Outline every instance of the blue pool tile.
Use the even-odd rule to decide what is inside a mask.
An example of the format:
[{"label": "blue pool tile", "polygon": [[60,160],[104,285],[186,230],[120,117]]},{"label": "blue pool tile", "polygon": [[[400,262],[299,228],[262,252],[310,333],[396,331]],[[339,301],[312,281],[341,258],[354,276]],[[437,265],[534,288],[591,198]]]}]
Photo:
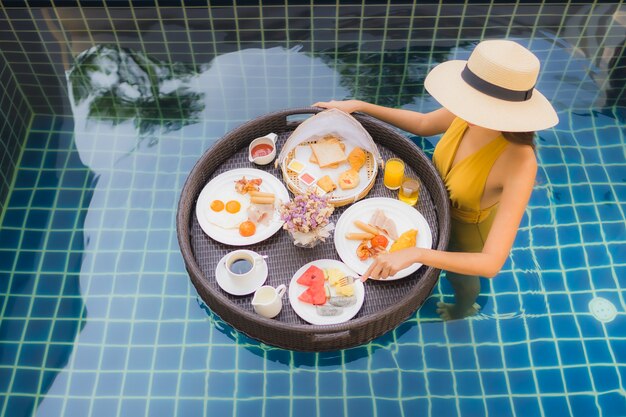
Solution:
[{"label": "blue pool tile", "polygon": [[436,415],[443,416],[451,416],[449,417],[457,416],[461,416],[457,408],[456,401],[452,398],[430,398],[431,406],[431,415],[436,416]]},{"label": "blue pool tile", "polygon": [[[319,415],[324,416],[328,416],[335,415],[337,416],[344,415],[344,400],[340,398],[329,398],[319,402],[320,404],[318,410]],[[380,405],[386,410],[390,409],[389,412],[395,412],[392,407],[399,407],[398,403],[385,402],[385,403]],[[257,404],[257,408],[252,410],[247,414],[239,414],[245,417],[250,416],[256,414],[261,407]],[[294,413],[295,415],[300,413]]]},{"label": "blue pool tile", "polygon": [[582,393],[589,392],[593,390],[590,371],[587,365],[583,364],[581,367],[568,367],[563,369],[563,373],[567,391],[573,393]]},{"label": "blue pool tile", "polygon": [[31,415],[33,411],[34,405],[34,401],[32,397],[28,396],[20,396],[12,395],[8,397],[7,404],[7,409],[16,415],[21,416]]},{"label": "blue pool tile", "polygon": [[[485,400],[487,405],[487,409],[488,415],[494,415],[500,417],[507,417],[515,415],[513,411],[513,408],[511,399],[506,397],[498,397],[494,398],[488,398]],[[530,416],[530,414],[521,414],[526,415]]]},{"label": "blue pool tile", "polygon": [[[615,222],[613,223],[605,223],[601,224],[602,231],[607,242],[622,242],[626,241],[626,224],[623,222]],[[626,200],[626,197],[623,199]]]},{"label": "blue pool tile", "polygon": [[[196,399],[185,399],[179,401],[177,406],[175,415],[190,416],[199,416],[203,415],[204,411],[204,401]],[[254,404],[258,411],[260,405],[258,401]],[[242,406],[242,411],[244,408]]]},{"label": "blue pool tile", "polygon": [[169,399],[156,399],[152,398],[150,402],[150,406],[148,414],[149,417],[169,417],[174,415],[175,411],[175,403]]},{"label": "blue pool tile", "polygon": [[456,372],[455,375],[457,394],[463,397],[481,397],[483,393],[481,386],[481,381],[480,376],[478,372]]},{"label": "blue pool tile", "polygon": [[620,377],[616,367],[606,366],[593,366],[592,364],[591,369],[592,380],[593,380],[596,391],[601,392],[607,392],[612,390],[616,387],[620,386]]},{"label": "blue pool tile", "polygon": [[[317,384],[319,391],[319,395],[326,397],[342,396],[345,386],[342,375],[334,372],[320,372],[318,378]],[[379,379],[384,380],[384,375],[381,379],[378,373],[375,378],[374,389],[376,393],[377,382]],[[397,386],[397,375],[393,385]]]},{"label": "blue pool tile", "polygon": [[373,394],[378,397],[391,398],[398,398],[400,394],[400,388],[397,383],[399,378],[398,371],[395,370],[391,371],[385,371],[377,372],[372,379],[372,386]]},{"label": "blue pool tile", "polygon": [[[372,387],[369,379],[366,374],[359,372],[360,373],[352,372],[348,372],[346,375],[346,389],[347,395],[352,397],[367,396],[372,396]],[[407,379],[411,380],[412,376],[411,374]]]},{"label": "blue pool tile", "polygon": [[158,372],[153,375],[152,379],[152,383],[150,395],[154,397],[169,397],[176,396],[177,389],[178,385],[178,373],[172,372],[164,372],[160,373]]},{"label": "blue pool tile", "polygon": [[595,206],[599,215],[600,222],[614,222],[623,221],[623,207],[617,204],[599,204]]},{"label": "blue pool tile", "polygon": [[[317,416],[317,407],[315,399],[293,399],[293,408],[299,416],[301,415],[304,417],[312,417]],[[362,414],[357,412],[359,416]]]},{"label": "blue pool tile", "polygon": [[50,211],[45,209],[38,209],[34,208],[29,210],[26,219],[25,227],[29,229],[45,229],[48,227]]},{"label": "blue pool tile", "polygon": [[232,400],[224,400],[216,399],[212,398],[211,400],[206,402],[206,410],[204,415],[211,416],[232,416],[234,413],[234,404]]},{"label": "blue pool tile", "polygon": [[[569,295],[563,294],[548,294],[548,298],[547,302],[549,307],[549,311],[553,314],[568,313],[572,311],[572,301]],[[540,320],[532,320],[528,322],[531,323],[537,327],[541,326],[542,327],[549,325],[549,323],[545,323],[545,320],[538,319]],[[542,337],[547,337],[550,330],[546,329],[542,332]],[[538,333],[533,331],[532,336],[537,337]],[[569,282],[569,276],[568,278],[568,284]]]},{"label": "blue pool tile", "polygon": [[531,343],[530,347],[534,366],[543,367],[559,366],[560,365],[555,342],[549,341],[536,341]]},{"label": "blue pool tile", "polygon": [[596,399],[594,395],[571,395],[569,399],[571,406],[573,416],[578,417],[582,417],[595,415],[599,415],[599,410],[596,404]]},{"label": "blue pool tile", "polygon": [[[362,417],[375,416],[374,405],[374,401],[369,398],[354,398],[347,402],[347,415],[353,415]],[[312,416],[316,415],[315,410],[315,405],[310,402],[305,403],[299,402],[294,402],[294,409],[300,417],[300,414],[312,417]]]},{"label": "blue pool tile", "polygon": [[44,359],[46,352],[46,345],[38,343],[25,343],[21,345],[20,355],[18,363],[19,366],[41,368],[44,364]]},{"label": "blue pool tile", "polygon": [[503,349],[499,346],[484,345],[477,348],[477,353],[479,365],[481,369],[503,369]]},{"label": "blue pool tile", "polygon": [[567,399],[563,396],[545,396],[541,398],[541,404],[544,412],[546,416],[560,415],[564,415],[569,412],[568,409],[568,403]]},{"label": "blue pool tile", "polygon": [[145,415],[147,406],[145,399],[133,399],[125,398],[121,400],[121,415],[126,416],[132,416]]},{"label": "blue pool tile", "polygon": [[516,415],[523,416],[537,416],[541,415],[541,413],[539,401],[540,401],[538,397],[513,397],[513,404]]},{"label": "blue pool tile", "polygon": [[[124,379],[124,373],[120,372],[109,372],[105,373],[100,373],[98,376],[98,380],[96,384],[95,394],[99,397],[116,397],[120,395],[122,390],[122,383]],[[82,394],[86,394],[86,392]]]},{"label": "blue pool tile", "polygon": [[539,369],[535,371],[538,387],[538,391],[542,394],[559,394],[564,392],[564,380],[563,376],[558,368],[552,369]]},{"label": "blue pool tile", "polygon": [[265,403],[265,408],[267,416],[281,416],[285,415],[285,416],[290,414],[290,402],[285,400],[281,399],[268,398]]},{"label": "blue pool tile", "polygon": [[[253,398],[251,397],[263,398],[266,394],[264,391],[264,374],[257,372],[247,372],[240,370],[238,375],[237,382],[238,392],[237,394],[239,398]],[[336,393],[331,395],[337,395]]]},{"label": "blue pool tile", "polygon": [[424,357],[426,361],[431,369],[436,369],[440,370],[451,369],[449,354],[450,354],[448,346],[424,346]]},{"label": "blue pool tile", "polygon": [[[402,372],[400,378],[400,385],[401,389],[400,396],[401,398],[418,397],[423,397],[428,395],[426,383],[426,375],[422,372]],[[349,382],[347,385],[349,391]]]},{"label": "blue pool tile", "polygon": [[17,369],[14,378],[11,390],[12,393],[29,394],[34,394],[38,392],[39,382],[41,374],[41,370],[23,369]]},{"label": "blue pool tile", "polygon": [[523,320],[517,319],[510,319],[499,321],[500,329],[503,341],[514,342],[525,341],[528,337],[527,333],[526,324]]},{"label": "blue pool tile", "polygon": [[608,415],[611,413],[619,414],[623,414],[626,410],[626,399],[622,393],[610,392],[611,393],[602,394],[598,396],[598,403],[604,414]]},{"label": "blue pool tile", "polygon": [[[267,393],[266,397],[286,397],[291,395],[291,375],[286,372],[281,372],[277,373],[268,373],[265,375],[267,388]],[[353,382],[360,380],[361,378],[352,379]]]},{"label": "blue pool tile", "polygon": [[452,358],[452,367],[455,371],[462,370],[476,370],[478,366],[475,353],[475,348],[466,346],[461,346],[457,347],[450,347],[450,354]]},{"label": "blue pool tile", "polygon": [[128,357],[128,369],[133,370],[148,370],[152,369],[152,364],[155,353],[155,348],[151,347],[135,347],[131,346],[129,350]]},{"label": "blue pool tile", "polygon": [[581,335],[574,317],[573,316],[569,316],[553,315],[551,318],[554,331],[554,335],[557,339],[562,338],[580,338]]},{"label": "blue pool tile", "polygon": [[481,372],[480,377],[482,381],[482,385],[484,386],[485,395],[494,396],[503,395],[507,395],[510,393],[509,386],[507,379],[508,375],[500,369],[486,372],[485,371]]},{"label": "blue pool tile", "polygon": [[[206,393],[206,375],[204,371],[200,370],[195,372],[184,372],[180,374],[180,380],[179,387],[181,396],[188,397],[204,397]],[[128,380],[128,374],[127,377]]]},{"label": "blue pool tile", "polygon": [[516,344],[506,345],[503,347],[506,366],[509,369],[522,368],[526,368],[530,366],[530,359],[529,346],[525,344],[518,343],[520,344]]},{"label": "blue pool tile", "polygon": [[562,264],[565,269],[583,268],[587,266],[585,255],[585,249],[581,246],[575,246],[573,247],[565,247],[560,249],[560,256]]},{"label": "blue pool tile", "polygon": [[460,405],[460,416],[482,416],[486,414],[487,408],[484,399],[477,397],[479,398],[464,398],[459,401]]},{"label": "blue pool tile", "polygon": [[315,392],[316,388],[316,376],[315,372],[301,370],[292,374],[292,380],[293,394],[297,396],[305,396],[312,392]]},{"label": "blue pool tile", "polygon": [[[147,372],[133,372],[125,374],[124,387],[122,394],[124,396],[138,397],[141,396],[147,396],[149,393],[151,374]],[[182,390],[182,385],[181,390],[184,394],[182,395],[190,395],[183,391]],[[181,377],[181,386],[183,380]]]},{"label": "blue pool tile", "polygon": [[566,279],[567,287],[569,291],[589,291],[592,287],[592,278],[589,276],[594,274],[586,269],[576,270],[566,271]]},{"label": "blue pool tile", "polygon": [[430,395],[433,396],[450,396],[455,395],[454,391],[454,387],[452,375],[450,372],[440,371],[427,371],[427,377]]},{"label": "blue pool tile", "polygon": [[561,270],[562,268],[558,256],[555,256],[554,250],[549,248],[534,247],[533,250],[537,262],[543,270]]},{"label": "blue pool tile", "polygon": [[22,209],[14,209],[9,206],[4,210],[4,214],[3,225],[10,227],[22,227],[26,216],[26,211]]}]

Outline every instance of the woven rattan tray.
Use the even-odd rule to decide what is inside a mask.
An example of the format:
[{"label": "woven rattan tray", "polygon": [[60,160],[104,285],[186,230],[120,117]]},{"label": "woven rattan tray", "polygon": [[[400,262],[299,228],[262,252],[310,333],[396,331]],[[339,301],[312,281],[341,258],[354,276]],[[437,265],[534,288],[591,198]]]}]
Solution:
[{"label": "woven rattan tray", "polygon": [[[407,278],[388,282],[368,281],[365,285],[365,301],[360,311],[352,320],[336,325],[321,326],[308,324],[295,313],[285,298],[281,313],[274,319],[267,319],[255,313],[251,305],[252,296],[237,297],[224,292],[215,281],[215,268],[219,260],[234,248],[214,241],[203,232],[195,216],[195,203],[202,189],[213,177],[231,169],[254,166],[247,160],[247,146],[255,138],[273,132],[278,134],[277,145],[279,149],[299,122],[289,119],[319,112],[319,108],[301,108],[281,111],[265,115],[248,122],[230,132],[203,154],[190,173],[181,193],[177,216],[177,231],[180,248],[193,285],[209,308],[235,328],[251,337],[271,345],[294,350],[313,351],[339,350],[363,344],[395,328],[417,309],[431,292],[439,277],[439,270],[424,266]],[[433,237],[433,248],[446,250],[449,234],[449,201],[445,187],[431,162],[419,148],[393,128],[371,117],[356,113],[355,117],[368,131],[380,149],[384,160],[397,155],[405,161],[409,173],[420,178],[422,187],[417,208],[428,221]],[[268,257],[269,274],[266,284],[274,286],[288,284],[293,275],[302,265],[317,259],[339,259],[331,240],[309,249],[295,247],[287,233],[283,229],[268,239],[249,248]],[[385,188],[382,183],[382,174],[378,176],[367,197],[395,197],[395,193]],[[280,169],[270,165],[259,167],[279,178],[283,177]],[[335,223],[347,206],[336,208],[333,218]]]}]

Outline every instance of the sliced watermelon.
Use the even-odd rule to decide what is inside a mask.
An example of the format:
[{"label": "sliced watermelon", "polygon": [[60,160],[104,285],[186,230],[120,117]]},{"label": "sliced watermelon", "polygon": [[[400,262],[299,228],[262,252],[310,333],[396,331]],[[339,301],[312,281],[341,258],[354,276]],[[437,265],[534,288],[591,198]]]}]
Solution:
[{"label": "sliced watermelon", "polygon": [[313,285],[303,292],[298,298],[300,301],[311,304],[316,305],[320,305],[325,304],[326,300],[326,292],[323,285],[321,286]]},{"label": "sliced watermelon", "polygon": [[323,270],[313,265],[304,272],[302,276],[297,279],[297,283],[306,286],[323,286],[325,279]]}]

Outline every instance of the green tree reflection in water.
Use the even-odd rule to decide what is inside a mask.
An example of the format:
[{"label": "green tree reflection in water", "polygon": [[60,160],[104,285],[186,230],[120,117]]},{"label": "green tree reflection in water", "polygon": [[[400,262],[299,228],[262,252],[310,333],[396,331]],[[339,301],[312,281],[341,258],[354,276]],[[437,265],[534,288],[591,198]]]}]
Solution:
[{"label": "green tree reflection in water", "polygon": [[150,136],[149,145],[153,145],[158,141],[152,134],[159,130],[163,133],[179,129],[186,125],[198,122],[200,113],[204,110],[203,94],[192,90],[189,85],[198,72],[193,67],[180,63],[164,63],[138,52],[112,45],[97,45],[80,54],[67,74],[72,96],[78,106],[88,101],[88,117],[109,121],[116,125],[127,120],[133,120],[141,141]]},{"label": "green tree reflection in water", "polygon": [[429,70],[439,63],[449,59],[453,48],[463,48],[471,43],[467,42],[448,47],[438,47],[432,51],[431,47],[414,47],[392,50],[364,51],[362,45],[354,43],[342,46],[336,49],[329,49],[318,53],[325,63],[341,74],[341,85],[352,92],[352,98],[358,99],[390,107],[398,107],[415,102],[416,97],[420,97],[425,93],[424,86],[424,80]]}]

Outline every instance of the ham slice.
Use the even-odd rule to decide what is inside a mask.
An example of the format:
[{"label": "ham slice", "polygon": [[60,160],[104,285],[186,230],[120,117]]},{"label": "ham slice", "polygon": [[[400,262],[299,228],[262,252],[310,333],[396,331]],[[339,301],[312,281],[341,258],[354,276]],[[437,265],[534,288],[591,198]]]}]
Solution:
[{"label": "ham slice", "polygon": [[381,209],[376,209],[371,218],[370,219],[369,224],[377,228],[385,233],[390,239],[395,240],[398,238],[397,230],[395,222],[391,219],[387,217]]},{"label": "ham slice", "polygon": [[251,204],[248,209],[247,212],[249,220],[257,224],[261,224],[267,226],[273,218],[274,212],[274,204]]}]

